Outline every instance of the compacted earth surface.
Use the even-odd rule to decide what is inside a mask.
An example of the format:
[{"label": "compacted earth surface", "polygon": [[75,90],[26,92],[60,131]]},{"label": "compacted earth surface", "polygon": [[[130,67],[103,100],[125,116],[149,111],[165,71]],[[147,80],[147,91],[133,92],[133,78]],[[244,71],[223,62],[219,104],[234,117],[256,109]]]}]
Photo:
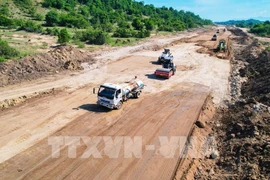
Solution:
[{"label": "compacted earth surface", "polygon": [[[171,35],[152,37],[133,46],[113,48],[107,47],[93,52],[66,46],[53,47],[40,54],[29,56],[17,61],[0,64],[0,77],[1,81],[0,96],[0,179],[167,179],[233,179],[246,178],[269,179],[269,171],[269,120],[269,54],[259,42],[241,30],[234,28],[214,27],[210,29],[202,29]],[[136,76],[146,84],[140,99],[131,99],[119,110],[109,110],[96,104],[97,96],[91,91],[104,82],[122,83],[134,78]],[[161,66],[156,60],[164,48],[170,48],[177,68],[176,74],[169,79],[157,78],[153,72]],[[216,51],[220,39],[226,40],[227,47],[225,52]],[[217,41],[210,40],[219,28]]]}]

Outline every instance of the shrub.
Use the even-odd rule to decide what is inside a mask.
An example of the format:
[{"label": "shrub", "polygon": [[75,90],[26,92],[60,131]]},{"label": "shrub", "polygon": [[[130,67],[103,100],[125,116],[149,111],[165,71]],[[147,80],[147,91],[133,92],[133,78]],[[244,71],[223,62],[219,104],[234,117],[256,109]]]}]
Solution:
[{"label": "shrub", "polygon": [[123,28],[119,28],[114,32],[113,37],[117,37],[126,38],[132,37],[136,34],[134,30],[130,29]]},{"label": "shrub", "polygon": [[143,38],[151,36],[150,35],[150,31],[146,30],[140,30],[142,31],[138,31],[138,33],[136,35],[137,38]]},{"label": "shrub", "polygon": [[61,14],[59,18],[59,25],[62,26],[70,27],[81,28],[87,28],[89,26],[89,22],[86,21],[88,20],[85,20],[83,16],[79,14],[75,14],[69,13],[71,14]]},{"label": "shrub", "polygon": [[8,43],[0,38],[0,52],[2,59],[3,62],[3,58],[6,59],[18,56],[19,54],[19,52],[15,49],[9,46]]},{"label": "shrub", "polygon": [[32,17],[36,17],[35,16],[37,12],[36,8],[34,7],[30,7],[28,11],[28,12]]},{"label": "shrub", "polygon": [[44,16],[41,14],[37,14],[39,13],[35,14],[35,16],[34,16],[36,20],[41,21],[45,20],[44,19]]},{"label": "shrub", "polygon": [[28,32],[32,32],[41,33],[43,32],[43,27],[41,25],[29,20],[25,22],[19,27],[18,31],[19,30],[24,30]]},{"label": "shrub", "polygon": [[67,30],[68,29],[63,28],[65,29],[61,29],[58,35],[58,42],[61,44],[67,44],[65,43],[69,42],[70,38],[70,36]]},{"label": "shrub", "polygon": [[0,9],[0,14],[7,16],[10,16],[10,12],[9,7],[6,3],[5,5],[2,5]]},{"label": "shrub", "polygon": [[53,29],[49,28],[45,28],[47,29],[45,30],[46,34],[48,34],[52,36],[58,36],[59,34],[59,30],[56,28],[51,28]]},{"label": "shrub", "polygon": [[17,7],[21,8],[30,9],[28,8],[33,6],[32,0],[13,0],[13,1]]},{"label": "shrub", "polygon": [[0,26],[13,26],[15,24],[13,20],[8,18],[9,17],[3,16],[5,15],[0,15]]},{"label": "shrub", "polygon": [[83,41],[81,42],[86,42],[87,40],[87,43],[92,44],[102,45],[103,44],[108,43],[109,39],[109,35],[101,30],[97,29],[89,29],[85,31],[81,31],[77,32],[73,38],[73,39]]},{"label": "shrub", "polygon": [[0,62],[6,62],[6,59],[2,56],[0,56]]}]

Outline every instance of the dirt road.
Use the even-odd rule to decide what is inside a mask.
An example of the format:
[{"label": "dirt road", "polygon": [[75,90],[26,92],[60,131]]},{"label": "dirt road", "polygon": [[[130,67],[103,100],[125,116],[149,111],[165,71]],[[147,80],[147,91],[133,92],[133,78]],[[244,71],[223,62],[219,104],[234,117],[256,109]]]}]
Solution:
[{"label": "dirt road", "polygon": [[[165,92],[148,96],[141,100],[129,101],[121,111],[109,111],[102,109],[95,104],[94,97],[90,96],[93,100],[89,102],[82,100],[79,110],[71,108],[75,106],[64,107],[71,112],[69,118],[73,115],[77,114],[73,121],[68,123],[62,128],[50,136],[85,136],[89,137],[98,136],[102,137],[106,136],[114,138],[119,137],[142,137],[142,153],[141,157],[125,158],[124,153],[134,152],[134,148],[140,148],[140,145],[132,147],[128,144],[123,144],[128,152],[123,152],[125,148],[121,148],[119,158],[109,158],[103,155],[104,146],[101,142],[97,147],[102,154],[102,158],[82,158],[82,155],[86,149],[86,145],[77,146],[77,158],[68,158],[67,153],[68,146],[61,147],[61,156],[55,159],[51,158],[52,151],[47,138],[40,141],[36,141],[35,145],[28,148],[2,164],[1,167],[1,179],[13,179],[17,178],[36,179],[42,178],[51,179],[58,178],[93,179],[134,179],[140,177],[144,179],[157,179],[162,177],[155,177],[159,174],[151,168],[160,169],[160,174],[167,179],[172,175],[178,159],[175,154],[172,158],[165,158],[157,152],[163,150],[160,148],[167,148],[166,145],[161,146],[159,142],[159,137],[164,136],[187,136],[194,122],[198,116],[201,108],[206,98],[209,93],[208,89],[197,84],[181,84],[180,87],[174,89],[174,91]],[[46,108],[39,107],[40,113],[48,112],[47,108],[56,109],[59,107],[50,106]],[[144,150],[149,145],[154,145],[155,149],[151,151]],[[21,137],[21,141],[27,141],[31,138],[31,134],[28,136]],[[48,129],[52,126],[52,122],[43,125]],[[35,136],[39,136],[42,131],[36,130]],[[72,96],[73,101],[80,100],[77,96]],[[28,120],[35,126],[34,119]],[[21,142],[14,142],[14,149],[17,144]],[[86,100],[89,94],[84,94]],[[110,153],[115,153],[113,147]],[[153,104],[159,104],[159,106],[153,106]],[[181,152],[178,149],[177,156]],[[62,123],[58,121],[54,123]],[[63,113],[59,110],[58,113]],[[30,114],[30,117],[34,115]]]},{"label": "dirt road", "polygon": [[[167,44],[185,37],[197,35],[194,33],[158,40],[152,39],[135,47],[125,47],[96,57],[100,63],[90,67],[85,66],[84,72],[71,74],[63,76],[59,75],[45,78],[34,82],[1,88],[0,94],[1,100],[14,98],[53,88],[66,87],[65,91],[40,98],[32,99],[21,105],[0,112],[0,179],[16,179],[20,178],[33,179],[43,178],[50,179],[74,178],[85,179],[108,179],[109,175],[113,179],[123,179],[137,177],[149,179],[157,179],[157,171],[167,179],[171,176],[178,159],[155,158],[155,151],[142,149],[142,158],[122,158],[110,159],[106,157],[100,159],[91,157],[86,159],[80,158],[86,148],[84,144],[77,149],[78,158],[67,158],[67,146],[62,146],[61,156],[55,159],[51,158],[51,147],[48,143],[48,138],[52,136],[85,136],[89,137],[98,136],[126,136],[131,137],[138,136],[142,137],[142,147],[149,145],[155,145],[155,150],[159,149],[158,136],[187,136],[205,100],[210,92],[213,96],[217,106],[228,96],[228,80],[230,69],[229,61],[204,54],[200,54],[196,52],[200,47],[193,43],[176,43],[169,47],[173,53],[178,72],[170,80],[158,79],[152,75],[158,66],[155,62],[162,51],[153,51],[150,47],[159,44]],[[141,100],[131,100],[124,105],[122,110],[116,111],[108,111],[96,105],[96,97],[92,93],[92,88],[104,82],[122,82],[132,78],[136,75],[147,84]],[[211,43],[212,31],[198,33],[198,42],[206,42]],[[104,145],[99,145],[97,149],[102,150]]]}]

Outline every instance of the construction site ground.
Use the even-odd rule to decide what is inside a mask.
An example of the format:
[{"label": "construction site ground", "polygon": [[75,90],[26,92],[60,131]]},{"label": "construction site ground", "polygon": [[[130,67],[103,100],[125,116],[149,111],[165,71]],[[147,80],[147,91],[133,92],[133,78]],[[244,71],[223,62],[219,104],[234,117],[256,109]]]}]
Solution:
[{"label": "construction site ground", "polygon": [[[164,149],[159,142],[160,137],[189,136],[201,113],[201,110],[209,96],[213,97],[214,107],[222,106],[224,100],[229,99],[229,88],[230,62],[225,55],[220,58],[213,51],[217,45],[218,41],[210,41],[217,28],[192,31],[170,36],[153,37],[135,46],[117,48],[98,53],[93,52],[94,63],[89,64],[85,62],[81,65],[85,70],[77,71],[65,71],[58,74],[53,74],[30,81],[21,80],[21,83],[14,83],[0,88],[0,101],[3,109],[0,113],[0,179],[140,179],[173,179],[179,170],[179,155],[183,153],[185,146],[180,146],[173,158],[167,158],[161,153],[162,149],[167,152],[169,147]],[[98,144],[96,149],[103,153],[101,158],[91,157],[81,158],[87,148],[83,141],[77,146],[76,157],[68,157],[69,144],[61,145],[61,157],[53,158],[52,146],[48,144],[48,139],[55,136],[60,137],[110,137],[114,138],[119,137],[142,137],[142,153],[140,158],[133,157],[125,158],[123,154],[133,152],[135,147],[128,145],[126,152],[122,147],[118,158],[110,158],[104,154],[104,144]],[[140,99],[131,99],[123,105],[121,110],[109,110],[96,104],[97,96],[92,93],[92,89],[105,82],[120,83],[133,79],[135,75],[144,82],[146,86]],[[176,74],[170,79],[156,78],[154,74],[155,69],[161,66],[155,62],[165,47],[171,49],[177,68]],[[230,35],[229,31],[219,33],[221,37],[227,39]],[[207,48],[207,51],[199,51],[203,48]],[[109,152],[114,153],[113,147]]]}]

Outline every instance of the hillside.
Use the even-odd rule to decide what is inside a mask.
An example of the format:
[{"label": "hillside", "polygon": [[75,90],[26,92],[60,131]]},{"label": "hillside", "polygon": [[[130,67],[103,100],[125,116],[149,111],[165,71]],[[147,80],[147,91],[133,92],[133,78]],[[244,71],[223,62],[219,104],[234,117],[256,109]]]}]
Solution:
[{"label": "hillside", "polygon": [[[131,43],[143,38],[148,37],[152,34],[157,34],[165,32],[176,32],[205,25],[213,24],[210,20],[205,20],[191,12],[179,11],[175,9],[164,7],[158,8],[153,5],[144,4],[144,2],[140,2],[129,0],[117,0],[113,1],[101,0],[62,0],[58,1],[54,0],[14,0],[10,1],[4,0],[0,0],[0,16],[1,38],[9,43],[13,47],[20,51],[20,57],[37,52],[36,48],[29,49],[25,50],[25,46],[20,48],[19,44],[23,44],[26,42],[14,42],[13,34],[23,34],[19,36],[26,37],[23,41],[28,41],[31,36],[27,33],[32,33],[46,35],[54,37],[58,37],[54,43],[59,43],[63,44],[70,43],[82,48],[90,44],[94,44],[98,45],[107,44],[115,46]],[[43,49],[48,47],[48,41],[40,45]],[[19,57],[2,56],[2,60],[12,58]],[[24,34],[17,32],[28,32]]]}]

